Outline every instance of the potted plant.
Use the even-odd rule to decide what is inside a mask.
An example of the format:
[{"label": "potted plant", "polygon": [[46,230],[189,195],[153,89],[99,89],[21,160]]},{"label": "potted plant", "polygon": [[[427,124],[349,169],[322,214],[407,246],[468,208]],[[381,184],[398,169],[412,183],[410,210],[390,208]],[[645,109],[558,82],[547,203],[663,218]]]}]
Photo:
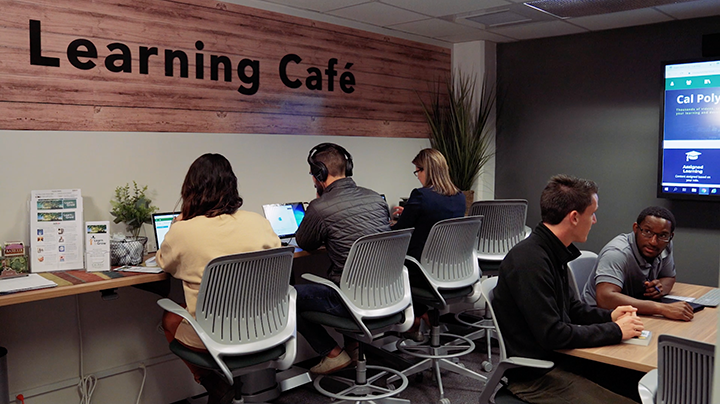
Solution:
[{"label": "potted plant", "polygon": [[133,180],[133,189],[128,185],[116,187],[114,199],[110,201],[112,207],[111,214],[114,218],[114,223],[125,223],[127,230],[131,235],[130,237],[114,237],[111,241],[111,261],[113,265],[136,265],[142,262],[143,254],[147,238],[139,235],[143,223],[151,223],[151,215],[159,208],[151,205],[151,201],[145,194],[148,186],[140,186]]},{"label": "potted plant", "polygon": [[493,136],[492,128],[494,108],[496,101],[495,89],[484,76],[479,96],[475,97],[476,77],[462,74],[458,71],[446,80],[437,82],[429,105],[421,101],[430,130],[430,138],[431,146],[441,152],[447,160],[452,182],[465,193],[468,211],[474,199],[474,193],[471,189],[482,169],[492,156]]}]

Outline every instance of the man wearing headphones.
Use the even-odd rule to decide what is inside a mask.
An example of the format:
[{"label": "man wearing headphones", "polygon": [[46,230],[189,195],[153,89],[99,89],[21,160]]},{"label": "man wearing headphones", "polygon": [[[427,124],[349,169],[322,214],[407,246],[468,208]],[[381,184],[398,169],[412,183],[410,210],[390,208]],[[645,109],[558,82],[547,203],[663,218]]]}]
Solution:
[{"label": "man wearing headphones", "polygon": [[[308,205],[304,218],[296,233],[296,240],[299,247],[305,250],[314,250],[325,244],[331,265],[328,271],[328,278],[337,284],[340,280],[343,268],[352,244],[360,237],[390,230],[387,204],[379,194],[369,189],[358,187],[351,178],[353,167],[352,156],[341,146],[331,143],[323,143],[316,146],[309,152],[308,161],[312,178],[318,197]],[[319,364],[310,369],[315,374],[326,374],[345,367],[357,356],[357,344],[346,344],[350,354],[339,347],[323,326],[303,320],[302,316],[298,314],[298,330],[316,352],[324,357]],[[350,316],[340,299],[333,290],[325,286],[316,284],[295,285],[297,292],[297,310],[299,314],[305,311],[324,312],[339,316]]]}]

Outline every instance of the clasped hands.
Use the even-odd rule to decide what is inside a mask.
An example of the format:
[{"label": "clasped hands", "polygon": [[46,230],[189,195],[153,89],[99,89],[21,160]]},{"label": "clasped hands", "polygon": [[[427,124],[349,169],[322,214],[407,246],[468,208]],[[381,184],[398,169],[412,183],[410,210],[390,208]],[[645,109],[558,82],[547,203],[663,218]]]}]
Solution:
[{"label": "clasped hands", "polygon": [[612,321],[616,323],[620,327],[622,334],[622,340],[626,340],[635,337],[640,336],[642,331],[645,329],[642,321],[637,315],[637,308],[629,305],[618,306],[611,314]]}]

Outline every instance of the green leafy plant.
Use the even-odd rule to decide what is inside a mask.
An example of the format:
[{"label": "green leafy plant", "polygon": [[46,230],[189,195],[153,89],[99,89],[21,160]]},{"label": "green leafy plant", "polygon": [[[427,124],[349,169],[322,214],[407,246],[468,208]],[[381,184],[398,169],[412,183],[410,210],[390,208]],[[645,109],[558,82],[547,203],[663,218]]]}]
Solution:
[{"label": "green leafy plant", "polygon": [[462,74],[458,71],[448,79],[436,82],[436,87],[432,92],[429,106],[421,100],[426,119],[430,127],[430,136],[431,146],[441,152],[448,162],[451,179],[455,185],[464,191],[470,190],[483,167],[492,156],[492,115],[496,101],[495,87],[488,82],[485,76],[483,80],[479,96],[475,101],[476,77]]},{"label": "green leafy plant", "polygon": [[114,222],[117,224],[123,222],[127,225],[127,230],[131,233],[133,237],[137,238],[144,223],[151,223],[151,215],[159,208],[151,205],[151,200],[146,197],[147,186],[139,187],[137,183],[133,180],[133,188],[131,192],[129,184],[115,188],[115,197],[111,201],[112,209],[110,213],[115,217]]}]

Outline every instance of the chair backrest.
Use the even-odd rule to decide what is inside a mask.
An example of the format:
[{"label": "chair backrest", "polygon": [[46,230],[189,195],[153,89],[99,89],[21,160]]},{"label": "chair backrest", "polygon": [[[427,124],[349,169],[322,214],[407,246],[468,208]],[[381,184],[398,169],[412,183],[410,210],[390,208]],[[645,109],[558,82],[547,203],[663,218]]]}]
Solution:
[{"label": "chair backrest", "polygon": [[578,258],[568,263],[570,284],[574,289],[577,298],[584,302],[583,295],[584,288],[590,277],[596,264],[598,255],[591,251],[583,250]]},{"label": "chair backrest", "polygon": [[294,247],[279,248],[225,256],[213,259],[206,266],[201,283],[196,308],[196,321],[214,343],[214,348],[224,354],[244,351],[249,344],[274,346],[291,337],[295,331],[295,316],[294,307],[290,307],[289,287]]},{"label": "chair backrest", "polygon": [[350,300],[359,314],[364,318],[381,317],[394,314],[407,308],[411,303],[411,297],[408,280],[403,274],[405,256],[408,248],[413,229],[405,229],[364,236],[355,241],[350,250],[343,270],[339,286],[344,295]]},{"label": "chair backrest", "polygon": [[507,358],[506,348],[502,334],[495,315],[492,303],[494,295],[494,289],[497,285],[498,277],[492,277],[483,281],[481,285],[482,291],[482,295],[485,300],[487,309],[489,310],[498,339],[499,346],[500,360],[503,360]]},{"label": "chair backrest", "polygon": [[489,200],[477,201],[472,204],[470,210],[470,216],[484,216],[482,228],[477,246],[479,254],[499,255],[500,260],[516,244],[526,237],[527,200],[515,199],[507,199],[505,200]]},{"label": "chair backrest", "polygon": [[712,391],[714,362],[714,345],[668,335],[660,335],[658,341],[658,390],[655,403],[664,404],[682,404],[686,403],[701,404],[710,403]]},{"label": "chair backrest", "polygon": [[458,288],[471,285],[477,282],[480,277],[480,269],[478,264],[476,247],[483,222],[483,216],[468,216],[459,218],[448,219],[437,222],[431,229],[422,252],[420,263],[429,279],[440,288]]}]

